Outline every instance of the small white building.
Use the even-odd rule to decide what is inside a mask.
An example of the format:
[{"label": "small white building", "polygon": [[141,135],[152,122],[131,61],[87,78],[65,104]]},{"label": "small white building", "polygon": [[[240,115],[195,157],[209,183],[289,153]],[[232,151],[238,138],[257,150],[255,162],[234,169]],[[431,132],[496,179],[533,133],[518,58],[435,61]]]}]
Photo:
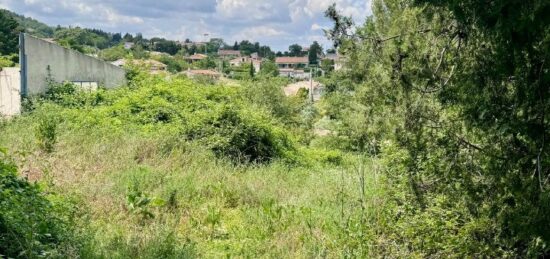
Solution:
[{"label": "small white building", "polygon": [[135,43],[131,42],[126,42],[124,43],[124,47],[127,51],[128,50],[134,47]]}]

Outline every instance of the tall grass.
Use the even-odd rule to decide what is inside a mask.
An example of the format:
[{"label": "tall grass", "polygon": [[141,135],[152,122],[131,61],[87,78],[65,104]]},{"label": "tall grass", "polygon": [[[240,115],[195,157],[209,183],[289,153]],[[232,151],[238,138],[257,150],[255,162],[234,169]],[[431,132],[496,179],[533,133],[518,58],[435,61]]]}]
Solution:
[{"label": "tall grass", "polygon": [[[177,110],[178,105],[195,111],[194,116],[210,115],[199,107],[212,107],[209,100],[223,101],[234,97],[225,94],[234,90],[205,91],[206,101],[197,97],[183,97],[167,89],[170,85],[159,87],[142,86],[136,90],[122,90],[109,93],[100,93],[103,104],[82,105],[72,99],[68,105],[38,105],[35,110],[6,124],[0,136],[0,145],[7,147],[20,169],[21,174],[31,180],[43,183],[47,192],[56,193],[76,203],[77,210],[69,219],[83,242],[77,254],[83,258],[120,258],[265,257],[290,258],[367,256],[376,251],[371,241],[377,237],[375,231],[385,207],[384,190],[384,179],[378,171],[376,160],[360,158],[355,155],[300,147],[295,150],[280,150],[280,158],[271,159],[266,163],[236,163],[232,157],[222,157],[209,147],[210,141],[221,141],[225,139],[217,137],[196,140],[181,134],[180,126],[192,115]],[[56,123],[54,138],[42,133],[42,119],[54,114],[60,118]],[[43,147],[36,142],[43,136],[53,140],[51,152],[43,152]],[[169,121],[148,120],[164,111],[170,112]],[[268,132],[277,125],[260,119],[262,129]],[[138,99],[144,95],[152,94],[165,100]],[[196,103],[178,104],[182,97]],[[285,135],[284,130],[280,129],[271,138]],[[248,134],[263,133],[252,128]],[[255,115],[242,121],[257,119]],[[137,110],[127,107],[142,107]]]}]

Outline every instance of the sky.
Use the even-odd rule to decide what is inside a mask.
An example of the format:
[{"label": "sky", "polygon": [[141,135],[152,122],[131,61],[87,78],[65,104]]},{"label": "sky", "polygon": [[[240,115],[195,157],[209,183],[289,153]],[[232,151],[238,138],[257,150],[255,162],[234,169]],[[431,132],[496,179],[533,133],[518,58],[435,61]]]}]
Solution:
[{"label": "sky", "polygon": [[324,11],[334,2],[343,14],[353,17],[359,24],[371,13],[370,0],[0,0],[0,7],[36,19],[49,25],[76,26],[101,29],[108,32],[135,33],[141,32],[146,38],[159,37],[175,40],[184,40],[188,38],[195,41],[204,41],[210,38],[222,38],[231,45],[236,41],[247,40],[271,46],[274,50],[287,50],[289,45],[296,43],[306,46],[317,40],[326,48],[331,46],[324,36],[323,29],[331,26],[331,22],[324,16]]}]

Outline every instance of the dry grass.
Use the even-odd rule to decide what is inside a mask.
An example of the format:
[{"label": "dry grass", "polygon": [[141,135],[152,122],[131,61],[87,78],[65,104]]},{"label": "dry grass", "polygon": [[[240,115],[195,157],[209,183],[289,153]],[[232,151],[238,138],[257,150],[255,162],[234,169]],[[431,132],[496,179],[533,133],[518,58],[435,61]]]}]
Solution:
[{"label": "dry grass", "polygon": [[[143,258],[192,256],[214,258],[225,256],[288,258],[339,257],[350,254],[350,247],[357,246],[351,233],[345,233],[346,223],[358,216],[360,205],[359,176],[355,169],[320,166],[305,167],[290,167],[281,163],[264,166],[235,166],[229,162],[216,160],[211,153],[190,143],[172,145],[163,136],[146,135],[130,130],[124,133],[109,134],[96,129],[74,130],[62,127],[54,152],[50,154],[39,151],[36,146],[29,119],[24,117],[6,126],[0,140],[0,145],[6,146],[16,158],[22,172],[34,180],[49,183],[50,189],[78,201],[83,213],[77,223],[90,238],[90,250],[83,257],[139,257]],[[153,214],[155,218],[144,218],[141,213],[130,210],[128,202],[129,189],[133,184],[149,198],[164,201],[160,206],[148,205],[142,208]],[[376,175],[369,171],[366,180],[369,195],[370,209],[379,211],[383,192]]]}]

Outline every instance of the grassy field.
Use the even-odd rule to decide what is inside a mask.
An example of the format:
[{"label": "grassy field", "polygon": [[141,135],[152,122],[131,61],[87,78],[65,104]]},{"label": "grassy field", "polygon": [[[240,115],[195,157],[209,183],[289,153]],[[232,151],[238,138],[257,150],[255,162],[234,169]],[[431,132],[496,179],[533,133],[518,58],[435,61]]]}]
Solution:
[{"label": "grassy field", "polygon": [[[199,141],[186,141],[176,137],[169,126],[157,124],[116,123],[103,117],[101,121],[96,120],[104,107],[62,108],[45,104],[34,111],[5,123],[1,126],[0,145],[8,149],[15,161],[21,175],[33,182],[39,182],[54,203],[60,203],[70,211],[68,218],[82,240],[77,248],[71,248],[61,253],[86,258],[135,258],[242,257],[297,258],[357,256],[370,254],[380,248],[369,246],[367,241],[376,238],[374,225],[382,224],[379,215],[385,208],[383,177],[375,161],[349,154],[343,154],[339,163],[327,163],[317,156],[318,152],[303,146],[298,147],[298,154],[307,153],[310,161],[305,165],[290,164],[278,159],[266,164],[254,163],[240,164],[217,156]],[[55,139],[51,152],[46,152],[40,143],[45,119],[52,114],[59,118],[54,127]]]}]

